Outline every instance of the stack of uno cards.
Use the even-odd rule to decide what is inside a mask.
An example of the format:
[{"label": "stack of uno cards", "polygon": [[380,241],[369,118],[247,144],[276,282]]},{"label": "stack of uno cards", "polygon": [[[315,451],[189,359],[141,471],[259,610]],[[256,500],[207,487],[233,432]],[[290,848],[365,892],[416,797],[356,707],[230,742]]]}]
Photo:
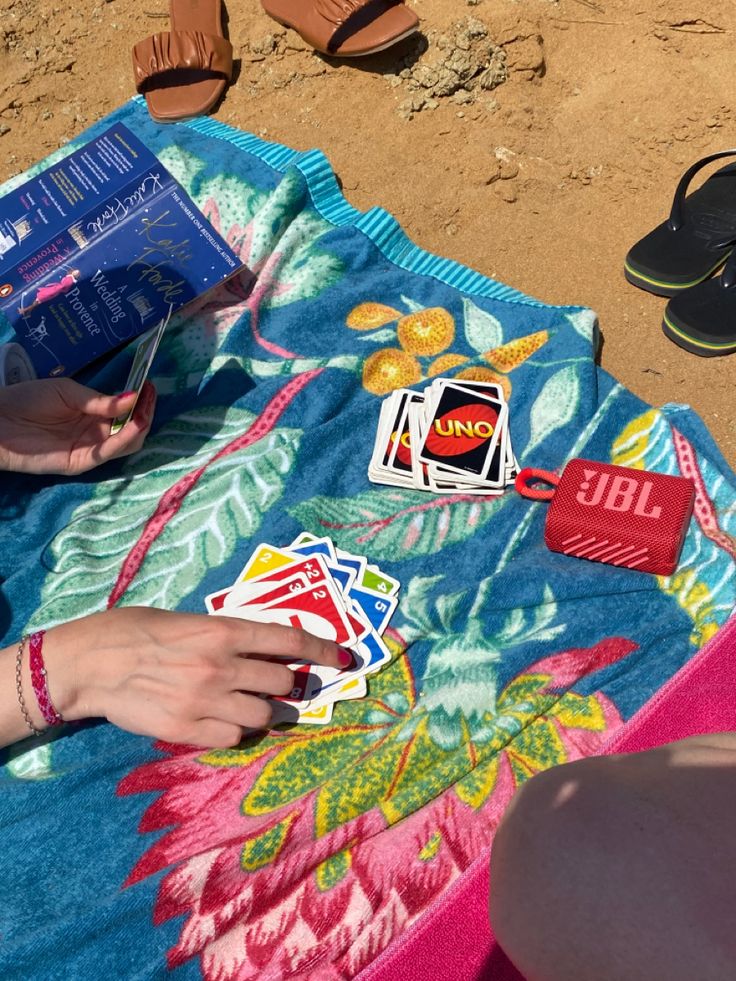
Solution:
[{"label": "stack of uno cards", "polygon": [[396,390],[382,402],[377,436],[368,474],[372,482],[413,488],[440,493],[456,493],[487,495],[500,495],[508,484],[512,484],[519,469],[512,450],[508,421],[508,407],[500,385],[492,383],[443,379],[435,381],[422,392],[405,389]]},{"label": "stack of uno cards", "polygon": [[366,677],[380,669],[391,657],[382,637],[396,607],[399,582],[367,562],[366,558],[337,549],[329,538],[320,538],[304,533],[284,549],[262,543],[255,549],[233,585],[206,597],[205,604],[210,614],[299,627],[350,650],[353,656],[353,666],[342,670],[302,662],[289,664],[294,672],[295,685],[289,697],[270,699],[274,708],[272,724],[291,722],[326,724],[331,720],[334,702],[363,697],[367,691]]}]

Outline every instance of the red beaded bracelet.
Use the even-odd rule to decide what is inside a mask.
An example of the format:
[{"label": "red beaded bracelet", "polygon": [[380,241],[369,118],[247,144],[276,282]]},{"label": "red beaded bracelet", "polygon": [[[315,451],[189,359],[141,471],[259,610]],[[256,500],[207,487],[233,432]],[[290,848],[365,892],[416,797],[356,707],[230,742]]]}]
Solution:
[{"label": "red beaded bracelet", "polygon": [[29,642],[29,653],[31,680],[39,708],[46,723],[50,726],[61,725],[65,721],[55,708],[52,702],[48,687],[47,674],[42,654],[44,629],[30,635]]}]

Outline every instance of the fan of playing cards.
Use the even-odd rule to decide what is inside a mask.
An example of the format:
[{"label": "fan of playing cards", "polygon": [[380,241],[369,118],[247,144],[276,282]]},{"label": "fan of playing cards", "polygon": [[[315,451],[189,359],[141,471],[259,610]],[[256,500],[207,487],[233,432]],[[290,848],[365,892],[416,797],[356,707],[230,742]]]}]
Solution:
[{"label": "fan of playing cards", "polygon": [[210,614],[299,627],[321,638],[333,641],[353,652],[353,665],[345,670],[304,663],[288,665],[294,670],[295,686],[288,698],[271,698],[274,709],[272,724],[291,722],[326,724],[331,720],[334,702],[363,697],[367,693],[366,676],[375,672],[391,658],[382,636],[396,607],[399,582],[368,563],[366,558],[337,549],[329,538],[318,538],[304,533],[284,549],[264,544],[257,547],[232,586],[206,596],[205,603]]},{"label": "fan of playing cards", "polygon": [[506,486],[513,483],[519,468],[512,451],[508,422],[508,407],[500,385],[492,383],[438,379],[422,392],[399,388],[385,399],[381,406],[377,436],[368,474],[372,482],[420,489],[439,493],[460,492],[465,494],[500,495]]}]

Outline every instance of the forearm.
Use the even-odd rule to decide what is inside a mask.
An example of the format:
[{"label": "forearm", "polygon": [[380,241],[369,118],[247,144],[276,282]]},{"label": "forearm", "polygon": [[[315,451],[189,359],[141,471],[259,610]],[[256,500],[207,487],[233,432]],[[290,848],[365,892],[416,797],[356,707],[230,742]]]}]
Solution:
[{"label": "forearm", "polygon": [[[34,676],[43,702],[48,695],[55,711],[67,722],[89,718],[102,718],[132,733],[189,745],[225,748],[239,744],[244,729],[266,729],[272,720],[268,696],[286,697],[295,685],[290,663],[307,661],[334,669],[346,669],[352,661],[350,653],[303,631],[276,624],[262,624],[235,617],[182,613],[142,607],[126,607],[107,610],[54,626],[43,635],[42,653],[46,674],[39,674],[38,651],[34,644]],[[29,643],[23,646],[19,684],[16,678],[17,643],[0,651],[0,747],[32,734],[23,714],[23,703],[34,729],[46,729],[31,676]]]}]

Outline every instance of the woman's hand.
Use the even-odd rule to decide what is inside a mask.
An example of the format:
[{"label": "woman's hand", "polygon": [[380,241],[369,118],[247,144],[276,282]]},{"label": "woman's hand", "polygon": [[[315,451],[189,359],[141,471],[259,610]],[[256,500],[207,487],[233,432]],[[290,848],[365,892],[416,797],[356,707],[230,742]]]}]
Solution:
[{"label": "woman's hand", "polygon": [[132,393],[116,396],[103,395],[68,378],[26,382],[0,389],[0,469],[26,473],[76,475],[87,471],[109,460],[135,452],[142,446],[153,419],[156,397],[155,389],[149,382],[145,384],[131,420],[115,435],[110,435],[110,421],[129,410],[135,397]]},{"label": "woman's hand", "polygon": [[[294,628],[225,617],[178,613],[142,607],[130,607],[103,612],[50,629],[44,636],[43,651],[50,694],[56,708],[67,721],[90,717],[104,717],[121,728],[170,742],[222,748],[235,746],[241,740],[243,728],[267,728],[271,717],[271,706],[261,695],[287,696],[294,686],[293,673],[283,661],[303,660],[338,668],[347,666],[352,658],[334,644]],[[36,709],[29,675],[22,686],[29,709]],[[33,718],[40,727],[40,714]]]}]

